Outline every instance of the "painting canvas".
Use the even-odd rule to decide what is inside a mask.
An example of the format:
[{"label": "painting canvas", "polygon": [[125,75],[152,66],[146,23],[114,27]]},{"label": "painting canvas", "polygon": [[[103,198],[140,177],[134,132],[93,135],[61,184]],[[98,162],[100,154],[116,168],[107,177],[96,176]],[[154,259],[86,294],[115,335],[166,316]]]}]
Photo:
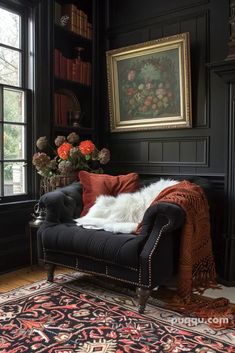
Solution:
[{"label": "painting canvas", "polygon": [[191,103],[190,80],[189,44],[189,37],[188,33],[184,33],[178,35],[136,45],[107,52],[107,59],[109,91],[111,131],[116,132],[121,131],[166,128],[179,128],[191,126]]}]

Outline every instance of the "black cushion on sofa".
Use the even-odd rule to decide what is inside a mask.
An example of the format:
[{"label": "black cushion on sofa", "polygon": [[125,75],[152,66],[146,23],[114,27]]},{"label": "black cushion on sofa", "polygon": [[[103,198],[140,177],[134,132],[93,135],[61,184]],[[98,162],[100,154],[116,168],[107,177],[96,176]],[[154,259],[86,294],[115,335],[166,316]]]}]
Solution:
[{"label": "black cushion on sofa", "polygon": [[39,203],[40,207],[46,207],[47,210],[46,219],[52,222],[72,222],[74,219],[79,217],[83,207],[82,200],[82,187],[80,182],[75,182],[65,187],[56,189],[55,191],[44,194],[40,199]]},{"label": "black cushion on sofa", "polygon": [[85,229],[74,224],[68,223],[67,224],[63,223],[63,224],[52,226],[45,229],[42,235],[43,247],[48,251],[68,253],[85,256],[89,256],[99,260],[115,263],[122,266],[138,267],[139,261],[139,257],[142,246],[146,236],[137,236],[133,234],[115,234],[103,230]]}]

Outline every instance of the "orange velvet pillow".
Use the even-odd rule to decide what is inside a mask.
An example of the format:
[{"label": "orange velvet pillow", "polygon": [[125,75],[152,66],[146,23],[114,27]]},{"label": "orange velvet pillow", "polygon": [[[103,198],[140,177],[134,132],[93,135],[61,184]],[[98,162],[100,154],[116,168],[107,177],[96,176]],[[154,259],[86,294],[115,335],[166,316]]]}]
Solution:
[{"label": "orange velvet pillow", "polygon": [[79,179],[82,185],[83,189],[83,209],[81,215],[81,217],[86,215],[90,208],[95,204],[96,198],[100,195],[109,195],[116,196],[120,193],[136,192],[139,188],[139,179],[138,174],[134,173],[126,174],[128,175],[123,175],[113,176],[105,174],[97,174],[91,173],[84,171],[79,171]]}]

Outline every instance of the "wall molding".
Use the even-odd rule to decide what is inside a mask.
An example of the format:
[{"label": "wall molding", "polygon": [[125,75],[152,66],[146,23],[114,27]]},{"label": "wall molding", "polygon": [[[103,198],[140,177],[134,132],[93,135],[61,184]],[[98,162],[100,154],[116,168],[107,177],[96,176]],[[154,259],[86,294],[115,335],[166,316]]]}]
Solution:
[{"label": "wall molding", "polygon": [[[155,15],[151,17],[148,17],[148,19],[135,21],[131,23],[127,24],[123,24],[119,26],[115,26],[107,28],[106,31],[108,36],[112,34],[113,33],[124,33],[130,30],[135,27],[137,28],[149,26],[149,25],[159,23],[166,23],[166,19],[163,17],[165,17],[169,18],[167,20],[170,24],[169,16],[172,16],[182,12],[183,11],[185,11],[193,9],[197,7],[203,7],[205,10],[205,6],[209,4],[211,0],[201,0],[190,4],[177,7],[173,9],[162,11]],[[163,18],[159,21],[155,19],[160,19],[158,18]],[[187,16],[188,19],[189,17],[192,14],[188,15]],[[197,11],[199,12],[195,12],[196,14],[201,12]],[[107,22],[110,23],[110,21]]]},{"label": "wall molding", "polygon": [[[141,163],[143,167],[144,166],[169,166],[186,167],[184,166],[193,167],[209,167],[209,136],[198,137],[197,135],[193,137],[180,137],[143,139],[135,139],[133,142],[127,139],[117,140],[115,142],[111,143],[112,149],[118,150],[120,147],[126,146],[126,152],[125,156],[128,156],[128,150],[130,149],[130,145],[134,144],[138,144],[140,147],[140,152],[139,156],[136,160],[132,160],[130,153],[130,160],[120,158],[119,156],[116,162],[113,158],[112,163],[116,163],[132,165],[137,165]],[[194,151],[194,155],[195,161],[186,160],[182,160],[182,155],[185,149],[182,148],[182,144],[187,142],[192,144]],[[164,155],[164,147],[167,147],[168,144],[171,144],[174,150],[178,148],[178,160],[173,161],[168,159]],[[202,142],[203,150],[201,153],[202,157],[202,160],[197,160],[198,156],[198,144]],[[154,143],[156,146],[156,150],[158,154],[157,158],[160,160],[154,160],[155,155],[155,151],[153,151],[151,156],[151,147],[154,147]]]}]

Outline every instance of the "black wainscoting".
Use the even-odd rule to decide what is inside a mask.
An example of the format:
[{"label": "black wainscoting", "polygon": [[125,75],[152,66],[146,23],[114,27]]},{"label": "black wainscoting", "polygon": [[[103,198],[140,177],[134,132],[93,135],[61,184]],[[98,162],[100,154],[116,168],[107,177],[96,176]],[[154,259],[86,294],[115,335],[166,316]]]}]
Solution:
[{"label": "black wainscoting", "polygon": [[0,225],[1,229],[0,236],[0,273],[2,273],[25,266],[29,265],[30,260],[29,245],[29,238],[26,229],[28,222],[32,217],[31,215],[35,201],[27,201],[29,202],[24,202],[12,204],[1,206],[0,213]]}]

